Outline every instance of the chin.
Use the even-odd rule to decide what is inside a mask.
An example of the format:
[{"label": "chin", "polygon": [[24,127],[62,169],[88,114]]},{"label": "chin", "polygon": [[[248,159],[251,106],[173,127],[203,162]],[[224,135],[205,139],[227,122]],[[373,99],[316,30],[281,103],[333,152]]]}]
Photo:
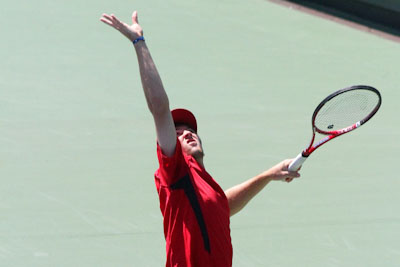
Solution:
[{"label": "chin", "polygon": [[189,150],[187,154],[188,154],[194,157],[194,158],[203,157],[204,157],[204,153],[202,149],[198,148],[194,148],[194,149]]},{"label": "chin", "polygon": [[193,157],[195,158],[202,157],[200,158],[204,157],[204,152],[202,150],[198,150],[193,153],[192,154]]}]

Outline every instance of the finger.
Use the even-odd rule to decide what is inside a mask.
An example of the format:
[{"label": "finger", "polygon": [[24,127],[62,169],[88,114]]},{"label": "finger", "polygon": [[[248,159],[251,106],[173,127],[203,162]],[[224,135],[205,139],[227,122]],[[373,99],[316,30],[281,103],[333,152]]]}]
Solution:
[{"label": "finger", "polygon": [[110,23],[114,22],[113,21],[112,17],[110,15],[103,13],[101,19],[101,21],[108,21]]},{"label": "finger", "polygon": [[282,176],[286,178],[296,178],[300,177],[300,173],[299,173],[296,171],[284,171],[283,173],[282,171]]},{"label": "finger", "polygon": [[134,11],[132,14],[132,23],[134,24],[138,24],[138,16],[137,11]]},{"label": "finger", "polygon": [[288,160],[284,160],[283,163],[284,170],[285,168],[287,170],[292,160],[286,159]]},{"label": "finger", "polygon": [[113,26],[113,23],[112,22],[105,18],[100,18],[100,22],[101,21],[106,24],[112,26]]},{"label": "finger", "polygon": [[116,19],[116,17],[112,15],[110,15],[104,14],[103,17],[104,18],[111,22],[111,23],[116,24],[118,23],[118,19]]},{"label": "finger", "polygon": [[291,171],[293,172],[288,172],[288,175],[293,178],[297,178],[300,177],[300,173],[297,171]]},{"label": "finger", "polygon": [[111,16],[105,13],[104,14],[103,12],[102,17],[107,19],[112,20]]},{"label": "finger", "polygon": [[112,21],[117,24],[121,24],[121,22],[114,14],[110,14],[112,15],[110,16]]}]

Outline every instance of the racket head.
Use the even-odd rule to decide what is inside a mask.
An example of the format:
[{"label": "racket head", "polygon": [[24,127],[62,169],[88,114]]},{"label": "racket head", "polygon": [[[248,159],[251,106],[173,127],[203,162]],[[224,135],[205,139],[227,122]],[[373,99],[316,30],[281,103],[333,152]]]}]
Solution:
[{"label": "racket head", "polygon": [[312,121],[313,131],[326,135],[339,135],[355,129],[364,124],[374,116],[381,106],[382,100],[381,95],[377,89],[373,87],[365,85],[355,85],[337,91],[331,94],[320,103],[315,110],[312,117]]}]

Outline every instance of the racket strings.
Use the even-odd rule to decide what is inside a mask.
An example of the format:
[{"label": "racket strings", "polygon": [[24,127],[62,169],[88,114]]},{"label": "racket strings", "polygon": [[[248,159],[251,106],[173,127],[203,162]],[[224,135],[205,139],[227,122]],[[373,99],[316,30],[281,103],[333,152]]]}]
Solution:
[{"label": "racket strings", "polygon": [[379,103],[380,99],[378,95],[374,92],[369,90],[351,90],[334,97],[325,103],[316,115],[314,124],[319,130],[327,132],[340,130],[348,127],[368,117],[372,113]]}]

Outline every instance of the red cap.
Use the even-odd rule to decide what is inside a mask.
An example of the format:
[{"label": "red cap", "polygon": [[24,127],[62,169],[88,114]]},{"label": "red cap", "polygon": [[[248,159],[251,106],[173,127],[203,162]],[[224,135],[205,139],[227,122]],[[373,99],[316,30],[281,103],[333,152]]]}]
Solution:
[{"label": "red cap", "polygon": [[183,124],[187,125],[191,128],[196,132],[197,132],[197,124],[195,116],[188,110],[184,109],[175,109],[171,111],[171,112],[175,125],[179,124]]}]

